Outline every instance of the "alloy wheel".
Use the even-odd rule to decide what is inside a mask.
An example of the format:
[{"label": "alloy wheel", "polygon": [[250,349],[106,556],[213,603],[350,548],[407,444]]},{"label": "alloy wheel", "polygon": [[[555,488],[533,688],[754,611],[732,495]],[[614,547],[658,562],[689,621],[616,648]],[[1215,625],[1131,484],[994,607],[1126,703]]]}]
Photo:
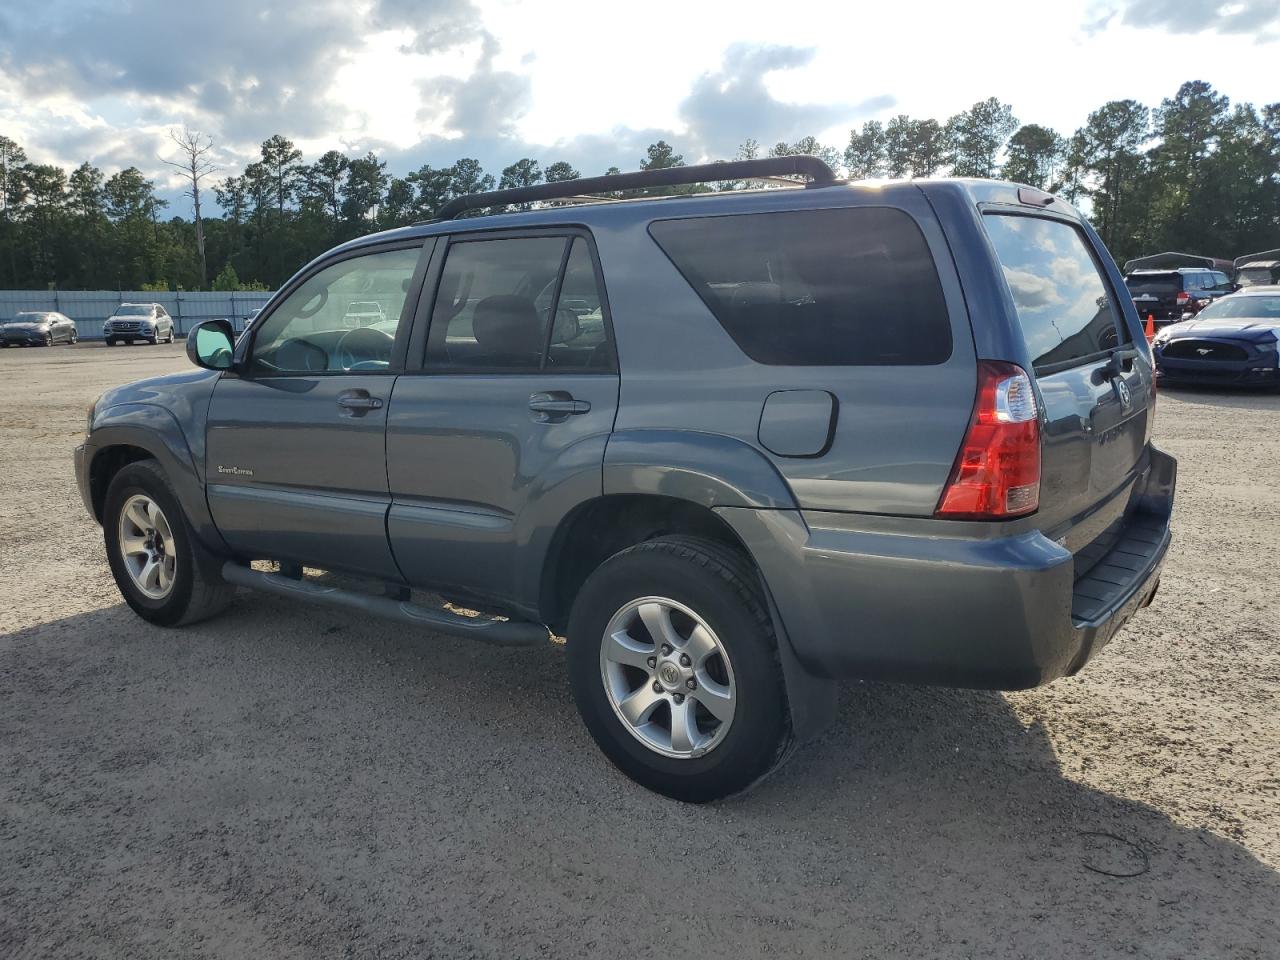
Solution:
[{"label": "alloy wheel", "polygon": [[706,621],[692,609],[666,597],[645,597],[627,603],[615,613],[606,627],[600,650],[600,674],[611,708],[628,732],[648,748],[665,756],[682,759],[700,757],[724,740],[736,712],[737,692],[730,661],[724,646]]},{"label": "alloy wheel", "polygon": [[176,572],[177,554],[171,526],[158,504],[147,495],[135,494],[126,501],[119,515],[119,548],[126,570],[135,586],[150,600],[163,600],[172,590]]}]

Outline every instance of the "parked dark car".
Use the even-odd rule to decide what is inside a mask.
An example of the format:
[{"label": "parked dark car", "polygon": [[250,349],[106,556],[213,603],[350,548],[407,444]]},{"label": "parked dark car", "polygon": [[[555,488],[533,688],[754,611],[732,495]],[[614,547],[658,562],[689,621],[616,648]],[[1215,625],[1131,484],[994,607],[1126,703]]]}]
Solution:
[{"label": "parked dark car", "polygon": [[[199,369],[119,387],[98,399],[75,468],[86,507],[104,528],[106,554],[124,600],[145,620],[171,626],[215,614],[236,584],[498,644],[547,644],[549,633],[566,637],[567,674],[581,717],[608,758],[639,783],[676,798],[702,802],[750,787],[834,716],[834,678],[873,678],[998,689],[1028,688],[1079,671],[1155,593],[1168,543],[1176,463],[1150,444],[1155,397],[1151,356],[1122,278],[1097,236],[1071,205],[1030,187],[961,179],[849,186],[813,157],[788,157],[622,174],[458,198],[435,221],[351,241],[310,263],[278,292],[239,341],[225,319],[195,326],[186,350]],[[459,220],[464,211],[628,189],[802,174],[809,186],[555,207]],[[385,321],[349,326],[351,304],[377,302]],[[482,614],[464,617],[411,592],[420,589]],[[317,582],[304,566],[360,579]],[[280,563],[280,573],[251,568],[258,559]]]},{"label": "parked dark car", "polygon": [[1137,270],[1125,275],[1125,283],[1130,293],[1139,316],[1144,320],[1152,314],[1157,327],[1178,321],[1196,313],[1209,302],[1232,292],[1236,287],[1224,271],[1201,268],[1177,268],[1156,270]]},{"label": "parked dark car", "polygon": [[103,336],[107,346],[115,346],[118,342],[132,343],[137,341],[155,344],[162,342],[172,343],[174,339],[174,328],[172,319],[163,306],[157,303],[122,303],[104,323]]},{"label": "parked dark car", "polygon": [[1251,286],[1213,302],[1193,319],[1165,327],[1157,335],[1152,343],[1157,373],[1161,381],[1231,386],[1280,386],[1280,286]]},{"label": "parked dark car", "polygon": [[12,320],[0,325],[0,346],[51,346],[57,343],[75,344],[78,340],[78,333],[74,321],[60,312],[52,311],[18,312]]}]

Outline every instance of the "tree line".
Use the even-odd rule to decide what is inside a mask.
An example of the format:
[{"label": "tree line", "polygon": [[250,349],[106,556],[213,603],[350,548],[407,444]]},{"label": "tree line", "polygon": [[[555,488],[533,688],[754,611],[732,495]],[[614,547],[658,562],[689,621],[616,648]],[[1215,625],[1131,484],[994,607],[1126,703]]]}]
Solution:
[{"label": "tree line", "polygon": [[[522,158],[492,175],[474,157],[394,175],[374,152],[354,157],[332,150],[308,164],[294,143],[280,134],[263,141],[258,158],[238,172],[221,176],[210,160],[212,140],[185,129],[173,135],[182,159],[170,164],[183,172],[193,203],[193,217],[167,216],[169,204],[136,166],[109,175],[86,161],[73,171],[29,161],[21,145],[0,134],[0,288],[265,289],[280,285],[301,264],[343,240],[433,217],[449,199],[468,193],[576,179],[581,175],[569,162]],[[1085,208],[1116,260],[1169,248],[1228,257],[1280,245],[1280,104],[1234,104],[1203,81],[1191,81],[1153,109],[1133,100],[1110,101],[1089,114],[1086,124],[1068,136],[1036,123],[1020,124],[1011,106],[991,97],[943,121],[901,115],[860,125],[841,149],[811,137],[767,147],[749,138],[737,150],[737,160],[809,152],[854,179],[951,176],[998,177],[1048,189]],[[649,146],[638,166],[646,170],[683,165],[684,157],[662,140]],[[648,195],[746,188],[761,184],[734,182],[646,191]],[[221,215],[206,216],[211,191]]]}]

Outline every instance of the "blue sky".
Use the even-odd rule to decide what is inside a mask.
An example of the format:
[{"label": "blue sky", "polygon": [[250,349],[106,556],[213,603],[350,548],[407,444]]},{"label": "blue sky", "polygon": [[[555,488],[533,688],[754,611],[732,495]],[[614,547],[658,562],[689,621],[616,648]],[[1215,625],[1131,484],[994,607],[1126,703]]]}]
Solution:
[{"label": "blue sky", "polygon": [[725,158],[748,136],[767,144],[813,134],[841,149],[852,126],[901,112],[942,119],[992,94],[1013,105],[1018,120],[1046,124],[1068,134],[1107,99],[1133,98],[1154,106],[1187,79],[1206,79],[1236,102],[1279,100],[1280,0],[1073,0],[911,5],[811,3],[799,8],[750,0],[631,4],[558,0],[554,5],[502,0],[221,0],[213,4],[165,0],[6,0],[0,11],[0,132],[22,143],[32,159],[72,167],[87,158],[109,172],[133,164],[157,179],[179,215],[188,212],[163,157],[173,152],[166,131],[183,122],[214,137],[222,169],[237,173],[264,138],[279,131],[297,142],[309,160],[330,148],[356,154],[375,149],[396,173],[474,155],[493,171],[522,156],[571,161],[585,173],[636,166],[646,144],[664,137],[690,160]]}]

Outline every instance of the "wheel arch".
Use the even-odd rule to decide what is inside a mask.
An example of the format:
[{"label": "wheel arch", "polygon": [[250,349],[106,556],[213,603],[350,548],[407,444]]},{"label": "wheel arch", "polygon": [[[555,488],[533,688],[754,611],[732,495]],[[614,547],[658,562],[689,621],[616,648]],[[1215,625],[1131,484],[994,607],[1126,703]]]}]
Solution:
[{"label": "wheel arch", "polygon": [[95,517],[100,523],[107,489],[116,473],[129,463],[152,458],[164,470],[194,535],[208,548],[226,554],[227,548],[212,521],[205,494],[204,483],[180,425],[172,412],[155,404],[128,403],[111,407],[96,416],[89,444],[94,452],[87,465],[90,497]]},{"label": "wheel arch", "polygon": [[543,566],[540,602],[541,620],[562,635],[577,594],[593,570],[611,556],[629,546],[660,537],[688,537],[709,541],[737,556],[755,576],[773,624],[786,688],[792,726],[798,742],[810,741],[830,725],[836,710],[836,687],[830,679],[812,674],[798,659],[761,568],[743,540],[729,522],[705,504],[654,494],[607,494],[580,505],[563,519],[553,535]]}]

